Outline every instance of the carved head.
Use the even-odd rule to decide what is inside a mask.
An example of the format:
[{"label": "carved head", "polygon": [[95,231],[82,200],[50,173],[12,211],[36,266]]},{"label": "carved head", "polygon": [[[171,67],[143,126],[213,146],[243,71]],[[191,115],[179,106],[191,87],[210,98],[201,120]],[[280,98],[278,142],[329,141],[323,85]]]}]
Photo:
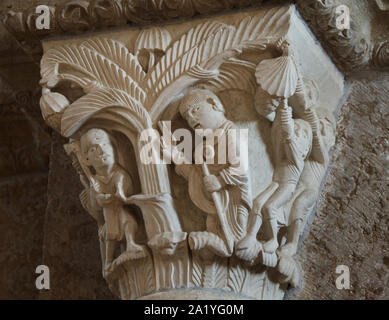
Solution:
[{"label": "carved head", "polygon": [[182,100],[179,109],[180,113],[192,129],[217,129],[226,121],[224,108],[219,98],[212,91],[204,89],[191,89],[188,93]]},{"label": "carved head", "polygon": [[297,118],[303,118],[304,116],[304,111],[305,107],[310,108],[316,108],[318,104],[319,98],[319,89],[317,85],[316,81],[307,78],[303,78],[302,81],[303,88],[305,95],[305,100],[306,106],[302,106],[301,103],[296,100],[296,95],[290,98],[289,102],[292,106],[295,105],[294,111]]},{"label": "carved head", "polygon": [[316,105],[319,99],[319,89],[315,81],[310,79],[304,78],[303,81],[305,93],[308,101],[307,101],[310,107],[311,106]]},{"label": "carved head", "polygon": [[319,118],[320,126],[320,133],[323,138],[323,141],[327,148],[328,149],[330,149],[335,143],[336,136],[335,135],[336,127],[336,123],[335,118],[331,112],[325,108],[317,108],[316,110],[318,118]]},{"label": "carved head", "polygon": [[101,129],[91,129],[82,136],[80,140],[81,146],[81,150],[84,156],[87,165],[94,167],[96,169],[103,167],[111,167],[114,165],[115,161],[114,149],[113,148],[110,136],[107,132]]},{"label": "carved head", "polygon": [[280,98],[272,96],[265,91],[260,87],[258,87],[257,90],[255,97],[255,108],[259,115],[260,115],[272,122],[274,121],[276,113],[276,111],[281,102]]}]

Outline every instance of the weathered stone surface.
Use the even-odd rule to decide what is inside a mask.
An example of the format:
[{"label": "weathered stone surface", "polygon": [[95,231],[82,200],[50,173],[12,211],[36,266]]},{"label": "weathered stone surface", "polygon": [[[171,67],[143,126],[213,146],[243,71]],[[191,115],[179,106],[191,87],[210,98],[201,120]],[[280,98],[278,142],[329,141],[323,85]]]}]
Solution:
[{"label": "weathered stone surface", "polygon": [[32,299],[37,298],[39,292],[35,286],[35,280],[36,276],[35,271],[36,267],[41,264],[43,237],[44,213],[46,205],[46,194],[47,178],[46,174],[27,174],[23,176],[4,178],[0,178],[0,293],[0,299]]},{"label": "weathered stone surface", "polygon": [[[388,173],[389,111],[387,103],[389,92],[389,74],[370,73],[361,75],[353,82],[350,96],[339,114],[336,145],[332,158],[332,167],[327,180],[309,236],[304,241],[298,256],[301,265],[304,272],[305,281],[303,290],[293,298],[302,299],[389,299],[389,200],[388,193],[389,177]],[[351,290],[337,290],[335,284],[336,275],[335,270],[338,265],[347,265],[350,269]]]},{"label": "weathered stone surface", "polygon": [[1,268],[0,277],[0,298],[29,299],[36,298],[40,292],[35,288],[36,266],[42,263],[43,229],[46,204],[47,180],[47,170],[48,150],[51,144],[46,135],[33,121],[29,121],[21,111],[19,105],[15,103],[12,90],[5,85],[0,83],[1,90],[0,95],[2,105],[0,105],[0,253],[0,264]]}]

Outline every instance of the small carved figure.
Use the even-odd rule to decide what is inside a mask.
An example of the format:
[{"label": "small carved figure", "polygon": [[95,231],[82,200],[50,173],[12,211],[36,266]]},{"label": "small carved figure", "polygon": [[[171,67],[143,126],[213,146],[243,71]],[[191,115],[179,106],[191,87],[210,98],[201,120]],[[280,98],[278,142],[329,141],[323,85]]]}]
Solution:
[{"label": "small carved figure", "polygon": [[285,255],[292,256],[296,254],[299,237],[302,232],[308,216],[312,211],[318,197],[319,196],[320,186],[324,177],[329,161],[329,151],[335,142],[335,121],[333,115],[324,108],[310,109],[306,111],[306,117],[309,118],[312,126],[313,137],[311,153],[305,162],[304,168],[299,181],[296,192],[298,194],[293,203],[290,213],[286,244],[279,249],[280,253]]},{"label": "small carved figure", "polygon": [[[91,129],[81,137],[80,142],[84,171],[89,181],[83,181],[84,186],[89,184],[89,196],[84,195],[81,200],[84,206],[90,212],[95,213],[101,210],[103,215],[104,227],[99,234],[104,237],[105,243],[105,252],[102,252],[104,258],[104,273],[109,272],[114,256],[117,245],[124,239],[126,240],[126,252],[133,258],[145,257],[144,247],[135,243],[135,236],[138,226],[135,216],[124,206],[133,189],[131,176],[115,161],[115,153],[111,138],[107,132],[101,129]],[[100,226],[103,222],[99,218]]]},{"label": "small carved figure", "polygon": [[[220,256],[228,257],[232,255],[234,244],[245,235],[248,213],[252,205],[251,195],[248,172],[248,162],[247,155],[239,154],[240,147],[235,135],[228,135],[229,130],[234,129],[234,124],[225,117],[225,110],[220,100],[213,92],[203,89],[192,89],[183,99],[180,105],[180,113],[192,129],[204,129],[205,139],[208,134],[217,135],[218,139],[213,148],[216,152],[213,158],[219,159],[218,141],[228,141],[228,146],[223,146],[235,151],[230,153],[228,159],[222,164],[203,164],[201,169],[200,165],[186,164],[176,165],[176,172],[188,180],[191,199],[200,209],[207,213],[207,232],[191,232],[189,239],[192,250],[200,250],[206,247]],[[177,149],[172,152],[177,154]]]},{"label": "small carved figure", "polygon": [[[287,218],[284,215],[284,206],[292,197],[304,167],[304,162],[311,150],[312,136],[312,130],[310,124],[306,121],[302,119],[294,119],[292,113],[292,108],[287,105],[287,100],[273,97],[263,91],[259,91],[256,98],[257,106],[257,110],[268,119],[273,121],[271,132],[271,140],[273,148],[273,159],[275,166],[272,185],[271,189],[275,190],[262,206],[254,205],[253,213],[250,215],[247,235],[239,244],[237,249],[241,258],[250,261],[255,260],[260,251],[270,254],[274,254],[278,247],[278,243],[277,236],[279,225],[286,225]],[[268,232],[268,240],[261,245],[257,240],[257,234],[262,224],[262,217],[263,217],[264,226]]]}]

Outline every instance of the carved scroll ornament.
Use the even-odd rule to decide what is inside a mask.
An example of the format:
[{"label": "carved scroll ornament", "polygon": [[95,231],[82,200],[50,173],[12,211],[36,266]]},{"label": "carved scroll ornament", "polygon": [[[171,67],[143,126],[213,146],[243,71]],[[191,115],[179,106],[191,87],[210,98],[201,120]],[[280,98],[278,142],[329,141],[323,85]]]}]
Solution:
[{"label": "carved scroll ornament", "polygon": [[[41,62],[42,87],[41,110],[46,122],[70,140],[66,147],[85,189],[80,196],[83,206],[97,221],[100,242],[103,274],[111,289],[123,299],[146,298],[164,291],[213,289],[237,298],[281,299],[289,285],[297,287],[301,284],[300,270],[295,259],[299,239],[307,219],[316,203],[329,160],[328,153],[334,142],[334,121],[330,111],[318,105],[320,90],[315,81],[305,78],[287,37],[294,12],[289,6],[262,11],[237,20],[235,24],[213,21],[199,23],[174,38],[167,29],[160,27],[143,30],[138,34],[133,51],[119,41],[101,36],[70,44],[62,44],[46,51]],[[178,140],[156,137],[162,148],[161,153],[151,152],[154,160],[146,164],[141,155],[148,142],[141,138],[144,131],[157,131],[163,121],[170,121],[173,125],[193,131],[200,129],[213,133],[222,141],[234,130],[248,128],[247,153],[241,152],[236,156],[245,170],[230,159],[223,164],[167,163],[159,161],[163,154],[172,159],[183,155],[178,146]],[[243,143],[235,137],[227,142],[229,149]],[[247,102],[230,107],[234,99]],[[219,148],[213,158],[220,157]],[[198,146],[192,150],[196,155]]]},{"label": "carved scroll ornament", "polygon": [[[212,1],[200,0],[187,0],[183,1],[167,0],[78,0],[56,5],[50,7],[50,29],[37,30],[35,22],[39,15],[35,11],[35,7],[31,7],[23,11],[9,11],[4,14],[2,21],[6,29],[17,39],[24,50],[31,55],[40,57],[41,49],[39,39],[50,35],[55,36],[63,34],[77,34],[107,28],[128,25],[141,25],[181,18],[191,18],[195,16],[218,13],[229,10],[252,7],[258,7],[262,4],[271,3],[271,1],[255,0],[216,0]],[[335,10],[340,3],[332,0],[298,0],[289,2],[294,3],[318,39],[341,70],[346,73],[350,73],[364,69],[373,68],[378,69],[387,68],[389,64],[386,52],[386,40],[375,43],[370,42],[367,35],[357,26],[353,22],[353,17],[351,17],[351,29],[339,30],[334,23],[339,15]],[[376,6],[383,11],[388,11],[388,4],[386,0],[376,0]],[[352,7],[352,13],[361,8]],[[386,59],[381,59],[384,54]]]}]

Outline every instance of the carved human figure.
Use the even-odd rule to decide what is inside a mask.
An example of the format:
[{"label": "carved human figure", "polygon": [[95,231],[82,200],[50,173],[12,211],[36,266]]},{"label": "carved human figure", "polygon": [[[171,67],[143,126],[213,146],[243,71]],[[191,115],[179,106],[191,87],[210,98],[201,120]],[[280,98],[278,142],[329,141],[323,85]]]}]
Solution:
[{"label": "carved human figure", "polygon": [[[207,214],[207,232],[191,232],[189,240],[192,250],[200,250],[206,248],[218,255],[226,257],[231,256],[233,252],[234,244],[245,235],[248,215],[252,203],[248,172],[248,162],[247,155],[240,153],[240,145],[236,135],[229,135],[230,129],[236,129],[234,124],[225,117],[225,110],[219,98],[211,91],[204,89],[191,89],[181,102],[179,109],[182,116],[188,123],[191,128],[197,131],[204,129],[204,140],[211,135],[217,138],[213,146],[215,163],[199,165],[193,164],[182,164],[176,165],[176,172],[187,180],[189,184],[189,193],[193,202]],[[219,161],[220,157],[219,150],[224,150],[223,147],[227,148],[226,152],[228,156],[225,162]],[[228,141],[226,145],[220,148],[219,144]]]},{"label": "carved human figure", "polygon": [[80,142],[82,157],[84,171],[89,181],[83,181],[84,186],[89,184],[89,195],[85,194],[81,199],[84,205],[92,215],[98,217],[98,222],[100,226],[100,235],[104,238],[105,250],[102,250],[102,255],[104,259],[104,273],[109,272],[113,261],[116,248],[122,240],[126,239],[126,253],[133,258],[139,258],[145,255],[144,247],[135,243],[135,236],[138,226],[135,217],[125,205],[129,194],[131,194],[133,189],[131,176],[115,161],[115,152],[110,135],[105,131],[101,129],[90,129],[81,137]]},{"label": "carved human figure", "polygon": [[329,160],[329,151],[335,142],[335,121],[333,115],[324,108],[319,108],[306,111],[307,115],[311,120],[313,136],[312,149],[308,157],[305,162],[304,168],[299,181],[296,192],[298,194],[294,201],[290,212],[289,223],[287,233],[287,242],[278,250],[284,255],[292,256],[296,254],[299,237],[303,230],[308,216],[312,211],[318,197],[319,196],[320,186],[325,175]]},{"label": "carved human figure", "polygon": [[[304,167],[304,162],[311,150],[312,138],[312,129],[308,121],[298,118],[293,118],[292,109],[287,103],[286,99],[280,99],[269,95],[258,87],[258,92],[256,98],[256,107],[257,111],[268,119],[273,122],[271,132],[271,142],[273,150],[274,172],[272,184],[265,193],[270,197],[264,201],[262,196],[256,199],[253,212],[250,216],[247,234],[245,238],[240,242],[237,248],[239,257],[252,262],[262,250],[265,253],[274,254],[278,247],[277,233],[280,225],[286,225],[287,219],[284,214],[284,206],[290,200],[294,193]],[[259,230],[263,223],[266,231],[268,232],[268,240],[262,244],[257,241],[257,235]],[[264,260],[263,264],[268,264]]]}]

